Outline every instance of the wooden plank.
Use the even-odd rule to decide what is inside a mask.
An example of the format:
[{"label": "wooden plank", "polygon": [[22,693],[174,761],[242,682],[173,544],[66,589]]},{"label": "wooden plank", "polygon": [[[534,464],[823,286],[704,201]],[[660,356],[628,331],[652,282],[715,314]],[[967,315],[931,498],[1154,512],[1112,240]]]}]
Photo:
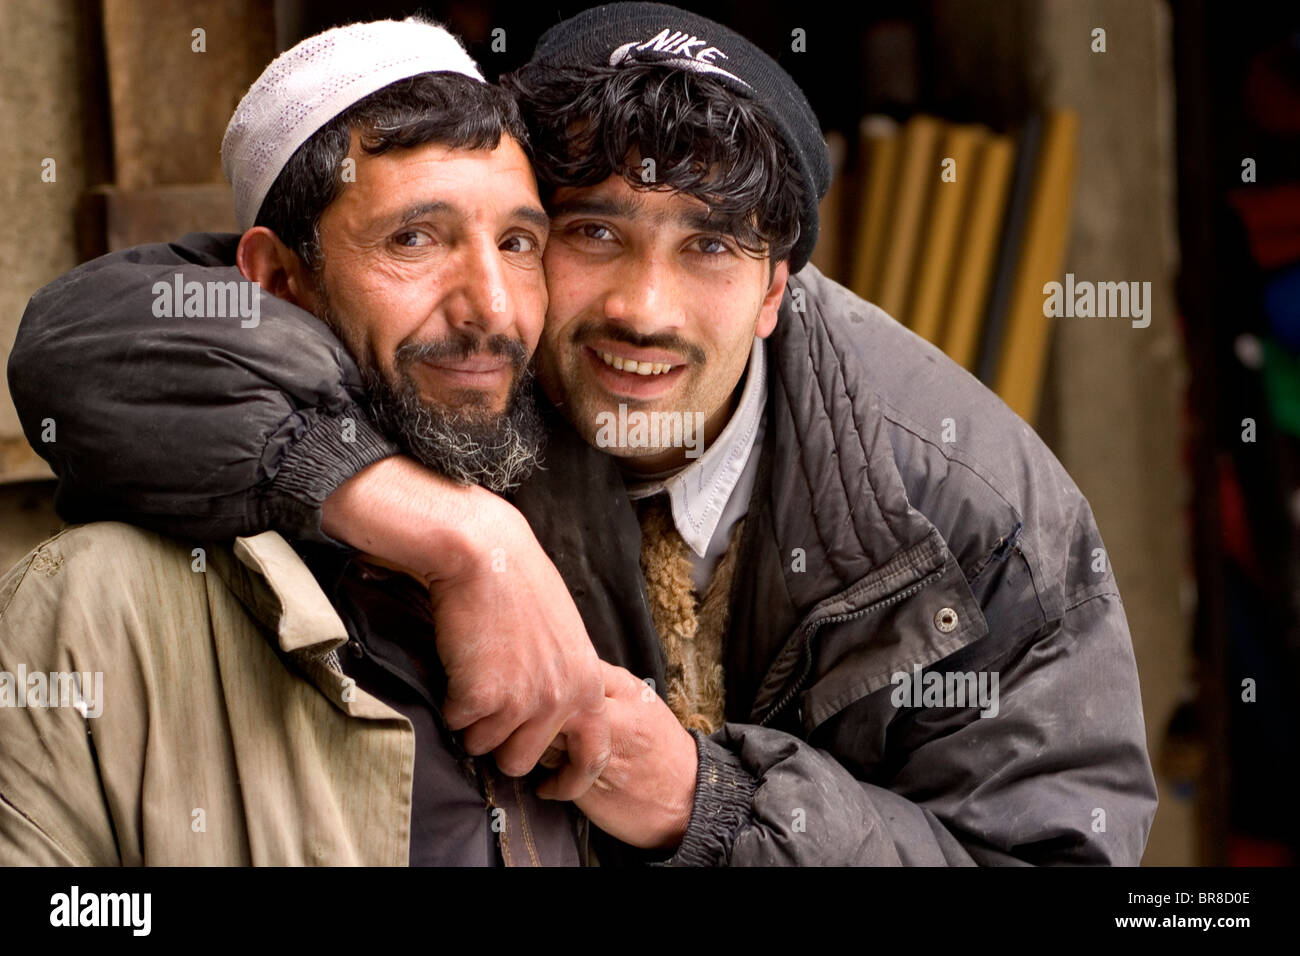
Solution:
[{"label": "wooden plank", "polygon": [[275,54],[272,0],[192,0],[186,3],[160,3],[155,0],[103,0],[103,26],[113,130],[115,181],[124,188],[222,181],[219,150],[224,130],[239,99]]},{"label": "wooden plank", "polygon": [[23,436],[8,438],[0,438],[0,484],[46,479],[53,477],[51,469],[31,448]]},{"label": "wooden plank", "polygon": [[132,190],[103,185],[87,192],[82,213],[82,259],[146,243],[170,242],[191,231],[237,232],[230,188],[224,184],[196,184],[152,187]]}]

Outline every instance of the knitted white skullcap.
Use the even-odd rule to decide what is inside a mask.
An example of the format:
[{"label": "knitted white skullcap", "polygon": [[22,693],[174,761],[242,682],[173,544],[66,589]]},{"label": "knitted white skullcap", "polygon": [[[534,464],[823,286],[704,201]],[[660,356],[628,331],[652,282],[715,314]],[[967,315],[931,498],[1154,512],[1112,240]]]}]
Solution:
[{"label": "knitted white skullcap", "polygon": [[221,148],[223,172],[233,188],[236,218],[241,231],[252,227],[268,190],[295,151],[316,131],[356,102],[393,82],[425,72],[450,71],[483,81],[479,68],[454,36],[440,26],[413,17],[403,21],[388,20],[357,23],[334,28],[303,40],[273,60],[240,101],[225,132]]}]

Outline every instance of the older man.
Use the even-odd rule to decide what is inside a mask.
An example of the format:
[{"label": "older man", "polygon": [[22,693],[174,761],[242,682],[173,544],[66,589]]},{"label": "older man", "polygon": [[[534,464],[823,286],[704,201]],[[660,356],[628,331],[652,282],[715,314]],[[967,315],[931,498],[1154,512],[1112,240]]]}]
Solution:
[{"label": "older man", "polygon": [[[37,674],[74,670],[104,681],[94,709],[35,694],[0,709],[0,864],[368,863],[399,864],[578,863],[583,857],[578,818],[570,805],[538,800],[531,787],[467,753],[445,714],[448,704],[466,709],[453,690],[464,657],[433,624],[427,590],[410,578],[324,548],[294,550],[273,530],[223,546],[164,537],[114,522],[75,527],[46,542],[0,582],[0,672]],[[223,270],[195,286],[157,269],[155,296],[180,288],[187,322],[218,323],[263,339],[247,353],[189,362],[182,348],[157,386],[179,397],[203,388],[217,368],[285,361],[331,362],[333,347],[291,357],[282,352],[289,339],[258,322],[204,315],[206,284],[249,283],[309,310],[348,343],[380,418],[411,453],[470,484],[506,491],[532,470],[542,437],[528,362],[541,330],[546,298],[540,262],[548,229],[514,101],[484,80],[455,37],[431,23],[387,21],[335,29],[304,41],[271,64],[245,96],[227,129],[222,156],[246,230],[235,245],[192,252],[200,262],[233,255],[240,273]],[[538,752],[563,728],[597,754],[591,766],[575,765],[561,786],[580,796],[604,767],[610,745],[600,665],[571,604],[562,637],[579,650],[576,667],[596,674],[572,696],[550,690],[553,708],[537,717]],[[299,438],[348,456],[349,434],[312,431],[307,410],[290,425]],[[77,294],[82,281],[112,295],[95,265],[42,293],[48,303]],[[202,442],[203,403],[195,402],[177,417]],[[456,588],[457,569],[448,562],[439,584]]]},{"label": "older man", "polygon": [[[513,498],[560,567],[602,656],[651,681],[678,719],[670,721],[621,669],[606,676],[614,754],[600,782],[576,803],[602,831],[680,862],[725,865],[778,863],[855,864],[1137,863],[1156,805],[1132,650],[1114,577],[1092,559],[1102,544],[1086,501],[1027,425],[941,353],[806,265],[829,172],[825,145],[803,94],[770,58],[723,26],[671,6],[625,2],[587,11],[549,30],[527,67],[508,79],[528,122],[552,223],[545,259],[550,307],[539,353],[539,380],[566,421],[552,415],[547,480],[584,488],[581,512],[553,506],[550,484],[526,483]],[[420,573],[419,538],[444,527],[427,509],[456,495],[386,460],[366,467],[332,461],[314,499],[280,477],[252,483],[247,467],[219,484],[241,510],[221,526],[236,532],[252,509],[270,507]],[[137,493],[132,468],[104,458],[102,476],[140,520],[174,523],[202,504],[163,474],[148,482],[190,499],[184,507]],[[276,420],[242,424],[228,417],[217,448],[175,444],[219,467],[249,435],[293,464],[307,454]],[[106,495],[64,467],[64,487],[88,507],[102,508]],[[527,564],[515,543],[492,538],[464,545]],[[30,431],[50,401],[17,395]],[[95,359],[109,365],[127,346],[96,339]],[[300,362],[281,389],[318,371]],[[134,395],[143,408],[167,401]],[[117,434],[138,410],[112,423]]]}]

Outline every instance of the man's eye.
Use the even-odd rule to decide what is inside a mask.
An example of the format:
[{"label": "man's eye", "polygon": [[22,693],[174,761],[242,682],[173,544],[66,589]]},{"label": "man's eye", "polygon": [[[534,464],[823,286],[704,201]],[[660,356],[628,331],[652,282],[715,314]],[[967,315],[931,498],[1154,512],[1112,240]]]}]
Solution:
[{"label": "man's eye", "polygon": [[723,238],[715,236],[709,236],[707,237],[701,237],[697,242],[697,247],[699,251],[709,255],[716,255],[728,252],[731,249]]},{"label": "man's eye", "polygon": [[612,231],[607,226],[596,223],[587,223],[579,226],[578,230],[580,234],[587,238],[598,241],[610,241],[613,237]]},{"label": "man's eye", "polygon": [[533,237],[526,235],[515,235],[507,238],[501,246],[502,251],[521,253],[529,253],[537,251],[539,247],[538,241]]},{"label": "man's eye", "polygon": [[432,244],[432,239],[427,233],[417,230],[408,230],[396,234],[393,238],[394,244],[408,248],[417,248]]}]

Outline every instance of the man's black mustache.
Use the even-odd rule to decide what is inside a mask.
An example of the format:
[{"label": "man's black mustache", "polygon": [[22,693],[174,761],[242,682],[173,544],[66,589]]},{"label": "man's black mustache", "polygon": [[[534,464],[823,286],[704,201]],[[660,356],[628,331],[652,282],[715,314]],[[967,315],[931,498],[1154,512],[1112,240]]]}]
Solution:
[{"label": "man's black mustache", "polygon": [[702,365],[707,358],[701,348],[670,333],[642,335],[620,324],[586,321],[578,326],[573,337],[575,344],[582,345],[596,339],[603,339],[619,342],[643,349],[659,349],[676,352],[685,356],[690,361]]},{"label": "man's black mustache", "polygon": [[401,369],[418,362],[445,360],[460,361],[481,353],[508,357],[516,370],[526,367],[530,357],[529,351],[521,341],[499,334],[486,338],[468,333],[456,332],[441,340],[426,342],[413,342],[402,345],[395,352],[394,363],[397,368]]}]

